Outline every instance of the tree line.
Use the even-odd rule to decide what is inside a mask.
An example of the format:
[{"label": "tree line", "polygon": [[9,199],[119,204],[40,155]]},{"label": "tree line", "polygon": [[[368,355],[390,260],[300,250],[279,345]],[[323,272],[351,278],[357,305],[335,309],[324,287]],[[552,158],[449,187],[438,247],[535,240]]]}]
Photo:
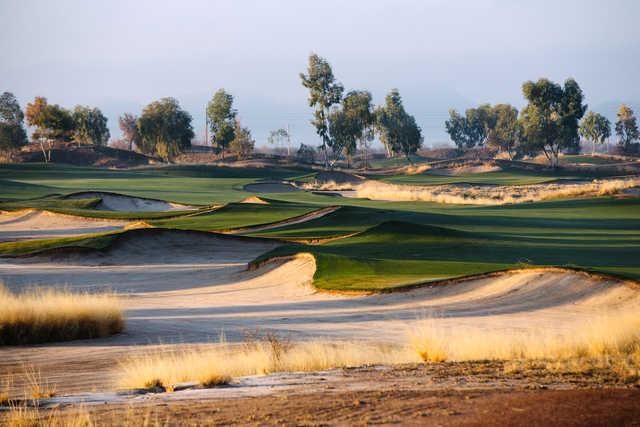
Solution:
[{"label": "tree line", "polygon": [[[562,151],[579,151],[580,137],[592,143],[592,153],[595,153],[595,144],[603,144],[611,135],[611,123],[607,118],[597,112],[587,111],[583,93],[577,82],[569,77],[562,85],[543,78],[535,82],[529,80],[523,84],[522,91],[527,104],[520,112],[514,107],[508,104],[484,104],[474,108],[467,109],[463,116],[454,109],[449,110],[449,119],[445,121],[445,127],[451,139],[460,151],[475,147],[487,146],[496,148],[508,154],[510,158],[543,153],[552,167],[557,167],[559,155]],[[618,111],[615,129],[621,151],[630,154],[637,150],[636,142],[640,137],[635,116],[631,108],[623,104]]]},{"label": "tree line", "polygon": [[366,167],[369,144],[374,140],[376,132],[389,155],[401,154],[409,158],[422,146],[423,138],[421,130],[414,117],[405,111],[398,89],[392,89],[386,97],[384,105],[373,107],[371,93],[365,90],[352,90],[344,95],[344,86],[336,80],[331,67],[326,59],[313,53],[309,56],[307,71],[300,74],[302,85],[309,90],[309,106],[315,108],[311,122],[321,140],[321,150],[325,167],[332,167],[343,154],[349,163],[359,145],[365,154],[364,163]]}]

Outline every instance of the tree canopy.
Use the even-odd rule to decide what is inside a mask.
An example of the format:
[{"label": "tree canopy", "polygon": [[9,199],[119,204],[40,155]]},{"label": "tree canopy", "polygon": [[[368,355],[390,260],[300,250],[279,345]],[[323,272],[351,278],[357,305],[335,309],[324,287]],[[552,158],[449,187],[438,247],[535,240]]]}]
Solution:
[{"label": "tree canopy", "polygon": [[235,154],[239,159],[245,158],[250,155],[253,151],[255,144],[255,140],[252,138],[250,130],[246,127],[242,127],[240,120],[236,118],[235,123],[234,138],[231,142],[229,147],[231,152]]},{"label": "tree canopy", "polygon": [[633,111],[629,106],[622,104],[617,114],[617,120],[615,124],[615,131],[620,144],[625,152],[629,151],[631,146],[636,140],[640,139],[640,133],[638,129],[637,121]]},{"label": "tree canopy", "polygon": [[92,108],[85,106],[76,106],[72,114],[74,124],[73,139],[79,144],[85,144],[106,145],[109,139],[110,135],[107,125],[107,119],[98,108]]},{"label": "tree canopy", "polygon": [[119,117],[119,127],[128,146],[129,151],[133,151],[133,144],[137,145],[138,143],[139,136],[137,124],[137,117],[130,113],[125,113]]},{"label": "tree canopy", "polygon": [[15,96],[9,92],[4,92],[0,97],[0,151],[11,151],[27,144],[28,140],[26,132],[23,125],[24,115]]},{"label": "tree canopy", "polygon": [[309,96],[308,101],[310,107],[315,107],[314,116],[313,120],[311,121],[322,141],[322,149],[324,156],[324,163],[326,168],[329,162],[327,148],[333,146],[329,130],[328,118],[332,105],[340,103],[344,88],[335,78],[331,67],[327,60],[313,53],[309,57],[307,74],[301,73],[300,76],[303,86],[309,90]]},{"label": "tree canopy", "polygon": [[593,146],[592,151],[592,156],[595,152],[595,144],[603,144],[605,140],[611,136],[611,125],[608,119],[601,114],[589,111],[585,116],[580,124],[579,132],[581,136],[587,140],[592,142]]},{"label": "tree canopy", "polygon": [[33,133],[33,139],[43,138],[47,140],[54,140],[71,141],[74,128],[74,123],[72,115],[69,111],[56,104],[48,104],[47,98],[41,97],[36,97],[33,103],[27,104],[25,116],[28,124],[37,128]]},{"label": "tree canopy", "polygon": [[140,143],[139,148],[143,153],[158,155],[166,161],[170,161],[186,148],[190,147],[194,134],[191,122],[193,117],[187,112],[182,110],[177,100],[169,97],[153,102],[146,106],[137,122]]},{"label": "tree canopy", "polygon": [[523,133],[523,149],[527,152],[532,154],[542,151],[552,167],[556,167],[558,163],[559,152],[564,149],[576,148],[579,144],[579,137],[578,133],[579,121],[585,113],[587,106],[583,104],[583,93],[575,80],[571,79],[566,80],[563,87],[547,79],[540,79],[536,82],[528,81],[523,84],[523,93],[529,104],[521,112],[521,122]]},{"label": "tree canopy", "polygon": [[376,126],[380,135],[380,139],[390,154],[403,153],[410,161],[410,155],[415,154],[422,144],[423,140],[420,127],[416,123],[415,118],[406,112],[402,103],[402,99],[397,89],[392,89],[385,99],[385,104],[376,110]]},{"label": "tree canopy", "polygon": [[224,159],[224,151],[234,139],[236,126],[235,119],[237,113],[233,106],[233,96],[223,89],[219,89],[213,96],[207,106],[207,118],[211,135],[211,142],[222,151],[222,156]]}]

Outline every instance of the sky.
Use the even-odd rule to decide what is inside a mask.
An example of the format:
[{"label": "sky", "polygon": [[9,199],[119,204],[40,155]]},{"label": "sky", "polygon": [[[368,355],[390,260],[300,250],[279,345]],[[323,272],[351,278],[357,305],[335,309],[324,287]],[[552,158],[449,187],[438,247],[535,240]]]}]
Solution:
[{"label": "sky", "polygon": [[437,146],[449,140],[443,126],[451,107],[461,110],[483,103],[510,103],[519,108],[525,104],[520,90],[524,81],[546,77],[559,82],[573,76],[581,86],[591,109],[611,116],[621,101],[640,107],[640,0],[539,0],[533,1],[503,0],[330,0],[314,1],[292,0],[136,0],[89,1],[85,0],[0,0],[0,90],[14,93],[23,107],[37,95],[70,109],[79,104],[99,107],[108,118],[112,137],[120,137],[116,119],[124,112],[140,113],[145,104],[166,96],[175,97],[192,116],[197,139],[204,134],[204,107],[215,91],[221,87],[233,94],[241,122],[250,128],[258,144],[265,144],[269,131],[289,125],[296,143],[316,144],[320,142],[309,122],[312,112],[298,74],[305,71],[309,54],[313,51],[330,61],[335,75],[347,90],[366,89],[372,92],[375,103],[381,104],[390,88],[398,88],[408,111],[422,128],[426,146]]}]

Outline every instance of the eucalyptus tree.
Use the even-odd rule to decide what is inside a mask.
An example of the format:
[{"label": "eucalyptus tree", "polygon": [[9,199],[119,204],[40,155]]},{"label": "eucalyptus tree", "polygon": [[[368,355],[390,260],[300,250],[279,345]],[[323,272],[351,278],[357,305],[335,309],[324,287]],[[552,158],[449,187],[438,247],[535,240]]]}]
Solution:
[{"label": "eucalyptus tree", "polygon": [[128,145],[129,151],[133,151],[133,144],[137,145],[137,142],[139,138],[137,123],[137,116],[130,113],[125,113],[119,117],[119,127],[123,135],[123,139],[125,140]]},{"label": "eucalyptus tree", "polygon": [[321,149],[324,155],[324,167],[328,167],[329,162],[328,155],[328,149],[332,144],[329,129],[328,117],[331,111],[331,107],[341,101],[342,95],[344,88],[335,78],[331,67],[327,60],[313,53],[309,57],[308,61],[307,74],[300,73],[300,77],[302,81],[302,85],[309,90],[309,106],[315,108],[314,117],[311,121],[322,141]]},{"label": "eucalyptus tree", "polygon": [[213,145],[217,146],[222,151],[222,159],[224,159],[225,150],[235,137],[235,120],[237,112],[233,107],[233,96],[223,89],[219,89],[213,96],[207,106],[207,117]]},{"label": "eucalyptus tree", "polygon": [[17,100],[13,94],[9,92],[4,92],[0,97],[0,151],[5,152],[10,152],[27,144],[28,140],[26,132],[23,125],[24,119],[24,115]]},{"label": "eucalyptus tree", "polygon": [[576,147],[579,142],[578,128],[580,120],[586,110],[586,105],[584,105],[582,92],[575,80],[571,79],[566,80],[563,87],[558,84],[543,78],[536,82],[528,81],[523,84],[523,93],[528,102],[527,106],[522,110],[520,120],[522,126],[523,136],[522,145],[524,150],[531,154],[542,151],[552,167],[557,167],[560,150]]},{"label": "eucalyptus tree", "polygon": [[470,108],[466,110],[464,116],[460,115],[457,111],[453,109],[449,110],[449,119],[445,121],[445,126],[452,140],[460,151],[465,149],[483,145],[488,135],[488,129],[495,127],[495,119],[492,108],[489,104],[484,104],[476,108]]},{"label": "eucalyptus tree", "polygon": [[191,123],[192,119],[191,115],[182,109],[175,98],[163,98],[151,103],[144,108],[137,122],[139,137],[139,148],[143,153],[158,155],[166,161],[171,161],[186,148],[190,147],[194,134]]},{"label": "eucalyptus tree", "polygon": [[234,134],[234,138],[229,145],[230,151],[236,155],[240,159],[244,158],[250,155],[254,148],[255,144],[255,140],[252,138],[250,130],[246,127],[242,126],[240,121],[237,117],[235,121]]},{"label": "eucalyptus tree", "polygon": [[271,131],[268,137],[268,143],[273,145],[277,147],[285,143],[286,143],[287,147],[287,156],[290,157],[291,139],[291,135],[289,130],[284,128],[280,128],[275,130]]},{"label": "eucalyptus tree", "polygon": [[618,137],[619,143],[625,152],[629,151],[632,143],[640,138],[640,132],[638,129],[637,121],[633,111],[629,106],[622,104],[617,114],[617,120],[615,124],[615,131]]},{"label": "eucalyptus tree", "polygon": [[611,135],[611,125],[609,120],[601,114],[591,111],[589,111],[582,120],[580,124],[579,131],[580,136],[581,136],[587,140],[592,142],[592,157],[595,153],[595,148],[596,144],[603,144]]},{"label": "eucalyptus tree", "polygon": [[[363,91],[351,91],[346,94],[342,102],[344,110],[345,110],[353,123],[352,125],[353,135],[357,144],[360,146],[364,154],[364,168],[367,169],[369,143],[374,140],[374,135],[375,116],[372,101],[372,96],[370,92],[362,90]],[[355,145],[352,150],[355,152]]]},{"label": "eucalyptus tree", "polygon": [[488,122],[486,141],[488,145],[496,147],[503,151],[508,153],[510,159],[513,159],[513,155],[521,135],[521,130],[518,118],[518,110],[514,107],[508,104],[498,104],[492,107],[491,113],[492,119]]},{"label": "eucalyptus tree", "polygon": [[48,104],[47,98],[41,97],[36,97],[32,103],[27,104],[25,112],[26,121],[29,126],[36,127],[31,137],[39,143],[46,163],[51,160],[51,152],[55,141],[71,141],[74,128],[74,123],[72,113],[56,104]]},{"label": "eucalyptus tree", "polygon": [[79,144],[85,144],[106,145],[110,136],[109,130],[107,126],[107,119],[98,108],[92,108],[80,105],[75,107],[72,115],[74,124],[73,139]]},{"label": "eucalyptus tree", "polygon": [[397,89],[392,89],[385,99],[385,104],[376,110],[376,124],[380,137],[381,142],[385,145],[389,154],[403,153],[410,162],[410,155],[415,154],[422,144],[423,140],[420,127],[417,124],[414,117],[406,113],[402,103],[402,99]]}]

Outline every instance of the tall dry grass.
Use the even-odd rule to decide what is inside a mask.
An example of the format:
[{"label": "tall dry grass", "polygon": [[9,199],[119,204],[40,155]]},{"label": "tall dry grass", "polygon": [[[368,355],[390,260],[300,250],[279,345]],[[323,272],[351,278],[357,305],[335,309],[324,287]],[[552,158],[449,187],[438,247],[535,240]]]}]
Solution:
[{"label": "tall dry grass", "polygon": [[133,427],[155,427],[177,425],[167,417],[159,418],[150,408],[136,412],[131,406],[124,411],[119,411],[98,417],[90,412],[84,405],[74,409],[68,409],[63,412],[57,409],[49,410],[42,410],[37,407],[15,406],[4,414],[0,413],[0,425],[11,427],[89,427],[110,426]]},{"label": "tall dry grass", "polygon": [[277,372],[296,372],[324,370],[332,368],[373,364],[393,364],[419,361],[417,355],[406,348],[384,345],[345,343],[311,342],[289,343],[276,339],[271,339],[240,345],[222,344],[216,348],[187,350],[176,352],[157,352],[127,360],[121,364],[119,386],[123,388],[159,388],[171,391],[177,383],[194,382],[206,386],[211,386],[228,383],[233,377],[265,374]]},{"label": "tall dry grass", "polygon": [[0,345],[17,345],[79,339],[105,337],[122,331],[124,324],[124,317],[122,309],[116,296],[109,293],[96,294],[74,293],[68,290],[57,290],[49,288],[35,288],[20,294],[11,293],[4,285],[0,287]]},{"label": "tall dry grass", "polygon": [[432,186],[423,186],[401,185],[369,180],[359,184],[345,184],[325,183],[321,185],[309,184],[304,184],[302,188],[318,190],[353,190],[354,197],[376,200],[399,201],[420,201],[453,204],[501,205],[563,198],[587,196],[601,196],[614,194],[624,190],[640,186],[640,178],[594,180],[590,182],[566,184],[553,183],[515,186],[442,185]]},{"label": "tall dry grass", "polygon": [[590,358],[620,358],[638,362],[640,368],[640,316],[634,311],[623,312],[596,317],[589,322],[572,325],[563,333],[541,328],[537,330],[529,331],[506,330],[502,331],[488,331],[475,328],[444,328],[434,319],[426,319],[410,330],[409,343],[422,360],[433,362],[446,361],[495,360],[536,360],[563,361]]}]

